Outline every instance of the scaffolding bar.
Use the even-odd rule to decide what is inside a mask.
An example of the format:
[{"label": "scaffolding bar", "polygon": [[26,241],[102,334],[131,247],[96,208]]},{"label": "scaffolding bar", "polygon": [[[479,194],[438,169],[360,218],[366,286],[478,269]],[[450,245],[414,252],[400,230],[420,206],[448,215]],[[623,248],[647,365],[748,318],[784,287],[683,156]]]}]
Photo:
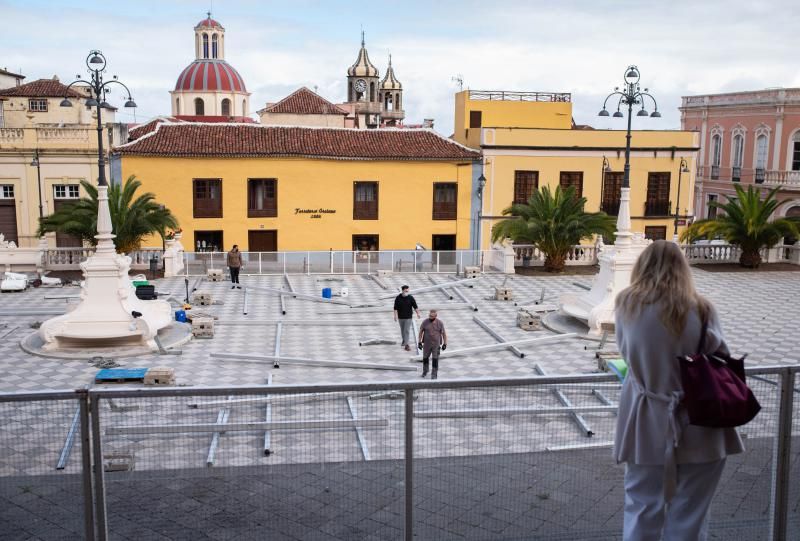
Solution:
[{"label": "scaffolding bar", "polygon": [[[517,340],[487,345],[465,348],[458,350],[449,350],[441,352],[440,357],[449,357],[471,353],[504,349],[511,345],[519,345],[524,344],[535,345],[541,343],[563,340],[576,337],[577,333],[564,333],[566,334],[554,335],[545,337]],[[410,358],[413,361],[420,360],[422,356],[418,355]]]},{"label": "scaffolding bar", "polygon": [[[219,444],[221,434],[225,432],[218,431],[213,433],[206,460],[206,464],[209,468],[214,465],[215,457]],[[218,413],[216,424],[219,425],[224,425],[227,423],[229,415],[229,408],[223,408]],[[228,401],[232,398],[229,396]]]},{"label": "scaffolding bar", "polygon": [[438,410],[420,411],[415,413],[415,417],[424,418],[458,418],[481,417],[507,416],[518,415],[543,415],[573,413],[590,413],[609,412],[617,410],[617,406],[574,406],[570,407],[530,408],[499,408],[477,409],[443,410]]},{"label": "scaffolding bar", "polygon": [[261,362],[266,361],[273,362],[277,361],[283,364],[297,364],[313,366],[324,366],[338,368],[371,369],[384,370],[415,371],[414,367],[390,365],[389,364],[367,363],[327,360],[320,360],[305,358],[282,356],[256,355],[225,353],[215,353],[209,354],[213,358],[220,358],[234,360],[240,360],[250,362]]},{"label": "scaffolding bar", "polygon": [[[388,426],[388,419],[364,418],[356,420],[320,420],[272,422],[252,422],[232,423],[225,425],[225,432],[237,432],[275,430],[340,429],[352,429],[356,427],[367,428],[382,428]],[[113,426],[106,428],[105,435],[145,434],[168,433],[195,433],[216,432],[221,427],[216,423],[198,423],[196,424],[174,425],[131,425]]]},{"label": "scaffolding bar", "polygon": [[[365,461],[370,461],[370,456],[369,451],[367,446],[365,438],[360,427],[356,426],[355,430],[359,446]],[[357,415],[356,410],[351,397],[347,395],[346,399],[349,411],[353,421],[357,421]]]},{"label": "scaffolding bar", "polygon": [[[595,434],[583,417],[575,412],[571,412],[571,417],[578,426],[582,433],[588,437],[591,437]],[[574,407],[572,403],[560,389],[556,388],[552,388],[551,391],[560,403],[562,406],[570,408]],[[537,363],[533,367],[536,373],[541,376],[547,376],[547,374],[543,368]]]},{"label": "scaffolding bar", "polygon": [[61,470],[65,469],[73,447],[78,428],[80,417],[80,406],[76,410],[72,420],[63,446],[57,462],[56,469]]},{"label": "scaffolding bar", "polygon": [[[264,456],[270,456],[272,452],[271,445],[271,433],[268,429],[264,433]],[[272,404],[269,402],[267,402],[265,412],[265,422],[270,423],[272,420]],[[267,384],[268,386],[272,384],[272,374],[270,373],[267,378]],[[269,398],[268,394],[265,398]]]},{"label": "scaffolding bar", "polygon": [[[504,343],[508,341],[508,340],[498,333],[482,320],[476,316],[473,316],[473,321],[474,321],[500,343]],[[524,358],[525,354],[518,349],[514,346],[508,346],[509,351],[510,351],[515,355],[520,358]]]},{"label": "scaffolding bar", "polygon": [[[439,290],[444,288],[457,287],[463,286],[479,280],[481,278],[469,278],[466,279],[455,281],[444,284],[433,285],[414,289],[409,291],[409,294],[416,294],[426,292]],[[396,292],[391,294],[382,296],[377,298],[382,300],[386,299],[395,298]]]}]

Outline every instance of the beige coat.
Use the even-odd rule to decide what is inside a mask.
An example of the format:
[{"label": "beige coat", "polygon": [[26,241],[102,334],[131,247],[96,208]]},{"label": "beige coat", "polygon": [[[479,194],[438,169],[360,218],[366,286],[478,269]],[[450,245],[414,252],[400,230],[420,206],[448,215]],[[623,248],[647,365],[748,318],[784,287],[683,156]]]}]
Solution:
[{"label": "beige coat", "polygon": [[[628,364],[628,372],[620,397],[614,452],[616,462],[629,462],[640,465],[665,465],[668,471],[674,471],[675,464],[712,462],[743,451],[742,441],[735,429],[717,429],[689,425],[687,415],[680,403],[682,396],[679,356],[695,353],[700,338],[701,322],[697,312],[691,311],[681,337],[675,338],[661,323],[658,316],[659,308],[658,304],[645,306],[633,320],[623,320],[618,311],[616,321],[616,338],[620,353]],[[709,322],[705,353],[721,350],[727,352],[717,313],[713,310]]]}]

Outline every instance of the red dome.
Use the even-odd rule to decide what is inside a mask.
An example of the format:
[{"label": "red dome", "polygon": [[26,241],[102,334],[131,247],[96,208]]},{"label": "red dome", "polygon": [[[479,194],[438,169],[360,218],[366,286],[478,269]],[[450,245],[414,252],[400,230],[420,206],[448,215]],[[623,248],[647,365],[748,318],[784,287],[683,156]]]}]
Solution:
[{"label": "red dome", "polygon": [[205,60],[196,60],[186,67],[179,76],[175,87],[175,91],[227,91],[246,92],[244,81],[239,74],[233,67],[223,60],[203,59]]},{"label": "red dome", "polygon": [[201,20],[196,26],[195,28],[204,27],[215,27],[222,28],[222,26],[219,22],[215,20],[210,18],[210,16],[205,19]]}]

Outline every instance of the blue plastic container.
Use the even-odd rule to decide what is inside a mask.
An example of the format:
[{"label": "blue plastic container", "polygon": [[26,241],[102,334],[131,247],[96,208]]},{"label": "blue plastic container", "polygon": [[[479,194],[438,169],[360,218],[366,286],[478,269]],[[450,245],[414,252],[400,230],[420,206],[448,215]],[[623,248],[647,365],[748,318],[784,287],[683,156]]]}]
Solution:
[{"label": "blue plastic container", "polygon": [[322,297],[327,299],[331,299],[332,297],[332,288],[323,288],[322,291]]},{"label": "blue plastic container", "polygon": [[178,322],[186,323],[187,319],[185,310],[177,310],[175,313],[175,320]]}]

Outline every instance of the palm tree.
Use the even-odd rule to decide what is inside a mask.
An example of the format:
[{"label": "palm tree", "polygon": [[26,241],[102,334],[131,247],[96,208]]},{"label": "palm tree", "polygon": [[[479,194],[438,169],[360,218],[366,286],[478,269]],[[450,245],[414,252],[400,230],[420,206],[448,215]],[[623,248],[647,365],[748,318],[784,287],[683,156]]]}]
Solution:
[{"label": "palm tree", "polygon": [[[155,195],[149,192],[136,196],[136,192],[142,183],[132,175],[122,185],[112,184],[108,189],[109,205],[113,231],[116,236],[114,240],[117,251],[121,253],[127,253],[138,249],[143,239],[148,236],[156,233],[162,236],[167,229],[176,229],[179,223],[169,210],[155,202]],[[52,231],[78,236],[85,242],[96,245],[98,204],[96,187],[85,181],[80,181],[88,196],[62,207],[51,215],[44,217],[40,220],[39,236]]]},{"label": "palm tree", "polygon": [[800,233],[797,220],[790,218],[781,218],[769,221],[778,204],[776,197],[779,188],[772,189],[763,199],[760,190],[751,185],[746,190],[739,185],[735,185],[736,197],[727,196],[728,203],[713,202],[709,205],[725,212],[712,219],[706,219],[697,221],[684,231],[681,237],[681,241],[690,241],[700,238],[712,239],[721,237],[727,242],[741,247],[740,265],[744,267],[757,268],[761,262],[760,249],[764,247],[771,248],[785,237],[797,237]]},{"label": "palm tree", "polygon": [[544,268],[552,273],[563,270],[569,250],[582,240],[590,238],[596,234],[611,236],[615,230],[615,220],[604,212],[588,213],[584,211],[586,199],[578,196],[573,186],[563,191],[559,185],[553,193],[547,185],[534,192],[527,204],[515,204],[503,211],[503,215],[514,216],[515,218],[502,220],[492,228],[492,241],[508,237],[515,242],[526,242],[534,245],[545,254]]}]

